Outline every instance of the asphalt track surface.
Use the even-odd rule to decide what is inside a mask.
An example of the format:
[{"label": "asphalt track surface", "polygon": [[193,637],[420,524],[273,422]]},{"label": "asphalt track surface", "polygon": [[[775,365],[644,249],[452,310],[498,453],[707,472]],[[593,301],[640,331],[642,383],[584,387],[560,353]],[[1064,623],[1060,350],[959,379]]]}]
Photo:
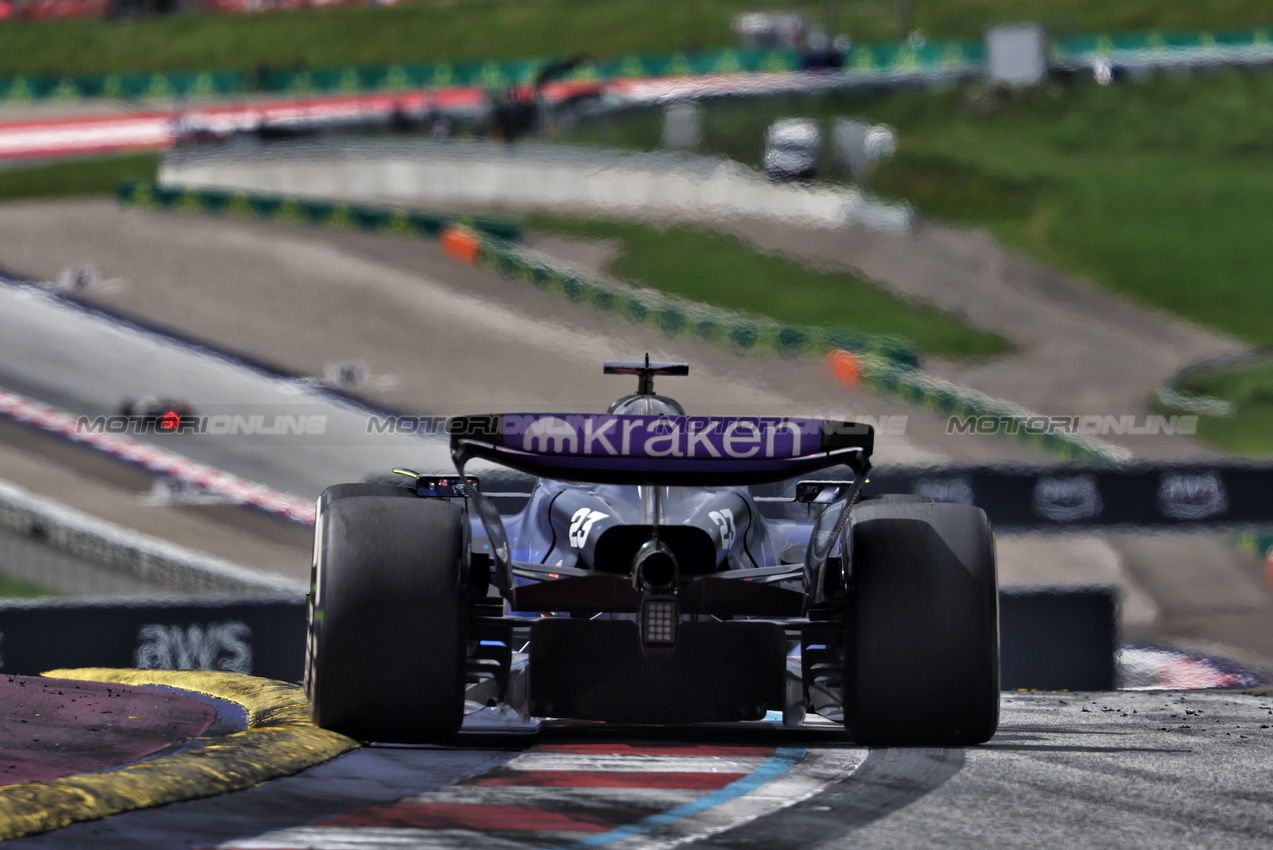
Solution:
[{"label": "asphalt track surface", "polygon": [[[79,415],[91,417],[117,414],[124,399],[156,394],[179,400],[197,399],[196,412],[206,415],[260,416],[264,426],[272,428],[278,417],[321,417],[323,429],[321,440],[300,435],[284,436],[243,434],[227,440],[207,440],[191,434],[142,434],[144,440],[273,488],[313,499],[333,480],[358,480],[373,471],[388,471],[406,453],[429,466],[444,469],[450,462],[441,440],[383,439],[368,433],[369,409],[324,391],[319,383],[292,379],[194,346],[186,341],[104,315],[88,307],[31,288],[0,286],[0,386]],[[73,344],[48,345],[59,338]]]},{"label": "asphalt track surface", "polygon": [[[254,131],[261,126],[298,127],[309,125],[384,126],[390,115],[400,108],[417,119],[431,109],[458,116],[475,114],[489,108],[487,91],[476,87],[455,87],[441,90],[349,95],[319,95],[302,98],[269,96],[210,98],[203,102],[151,100],[139,106],[131,101],[90,100],[0,106],[0,167],[6,162],[168,147],[175,142],[179,124],[220,134]],[[832,78],[783,71],[779,73],[744,73],[715,76],[607,80],[601,86],[609,103],[631,106],[660,104],[674,98],[817,91],[839,88],[843,83]],[[552,104],[593,93],[597,84],[561,81],[547,83],[538,95]]]},{"label": "asphalt track surface", "polygon": [[[62,298],[34,287],[0,286],[0,387],[80,416],[100,416],[118,412],[124,399],[155,394],[191,402],[200,415],[260,416],[267,426],[280,417],[320,417],[324,425],[320,437],[237,434],[225,439],[185,435],[143,435],[140,439],[283,492],[311,500],[333,481],[357,481],[405,463],[419,469],[445,471],[452,467],[445,440],[369,432],[369,419],[388,408],[427,414],[516,409],[554,409],[552,399],[570,399],[581,410],[599,410],[607,398],[630,389],[611,377],[598,382],[600,359],[647,348],[650,339],[632,344],[633,331],[602,337],[612,323],[595,323],[584,339],[574,328],[542,333],[534,342],[517,311],[498,304],[489,292],[451,289],[404,276],[393,268],[358,268],[335,252],[321,258],[314,250],[267,237],[263,240],[331,264],[311,278],[313,304],[331,303],[323,282],[355,291],[364,276],[375,273],[376,296],[398,303],[400,313],[383,317],[381,336],[404,335],[403,353],[424,349],[419,362],[402,361],[382,379],[407,385],[395,392],[378,391],[376,384],[359,390],[379,403],[376,409],[323,388],[320,363],[290,372],[210,349],[201,340],[221,338],[171,333],[147,322],[135,323],[84,300]],[[698,363],[688,392],[712,409],[739,409],[751,399],[750,412],[793,409],[784,387],[778,393],[720,372],[721,352],[714,352],[705,369]],[[307,306],[273,304],[294,314],[264,313],[263,337],[293,336],[299,327],[321,328],[331,314],[305,322]],[[891,438],[893,455],[908,459],[934,457],[905,438]],[[505,373],[492,381],[489,366],[460,363],[474,332],[485,350],[475,359]],[[189,244],[190,253],[215,269],[216,240],[200,239],[203,251]],[[543,367],[529,368],[528,353],[543,355]],[[182,293],[186,316],[199,295]],[[604,387],[583,402],[580,387]],[[823,397],[816,405],[842,407],[842,400]],[[462,274],[466,269],[455,264],[444,272]],[[587,348],[587,372],[578,363]],[[902,410],[903,406],[879,404],[879,409]],[[829,382],[822,390],[843,395]],[[499,401],[510,394],[522,401]],[[192,237],[201,228],[185,228]],[[625,345],[617,351],[606,343]]]},{"label": "asphalt track surface", "polygon": [[1005,694],[1000,731],[989,744],[970,748],[862,749],[846,741],[838,728],[818,721],[792,731],[765,722],[665,729],[551,722],[534,734],[472,733],[455,747],[366,747],[288,777],[239,792],[130,813],[13,841],[12,848],[344,848],[555,847],[882,848],[928,846],[1039,847],[1266,847],[1273,819],[1273,700],[1266,696],[1218,693],[1105,692]]}]

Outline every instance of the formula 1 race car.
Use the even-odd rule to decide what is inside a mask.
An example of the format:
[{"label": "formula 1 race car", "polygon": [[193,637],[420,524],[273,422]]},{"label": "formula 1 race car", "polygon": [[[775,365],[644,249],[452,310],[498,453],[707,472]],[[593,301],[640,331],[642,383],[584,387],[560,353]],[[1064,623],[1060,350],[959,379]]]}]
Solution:
[{"label": "formula 1 race car", "polygon": [[[615,401],[606,414],[508,414],[454,417],[447,422],[457,475],[437,476],[399,470],[401,485],[366,483],[331,486],[318,501],[304,680],[315,724],[362,740],[409,743],[452,740],[465,716],[491,707],[507,716],[666,724],[763,719],[768,711],[781,712],[785,726],[800,726],[809,710],[841,723],[863,745],[959,745],[985,742],[996,732],[999,713],[998,595],[993,535],[982,510],[903,494],[864,496],[874,431],[859,423],[802,418],[689,416],[677,402],[653,392],[654,375],[687,375],[688,364],[651,362],[607,361],[606,373],[637,375],[638,392]],[[505,515],[464,467],[478,457],[537,477],[525,507]],[[781,500],[754,495],[752,488],[836,468],[852,476],[796,481]]]}]

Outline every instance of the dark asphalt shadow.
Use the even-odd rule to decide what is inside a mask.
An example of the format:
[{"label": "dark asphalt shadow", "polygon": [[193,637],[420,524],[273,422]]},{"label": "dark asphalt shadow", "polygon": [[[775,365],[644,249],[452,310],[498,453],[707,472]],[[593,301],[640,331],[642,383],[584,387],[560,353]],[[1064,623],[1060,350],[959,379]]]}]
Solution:
[{"label": "dark asphalt shadow", "polygon": [[997,743],[993,741],[983,746],[988,749],[1002,751],[1013,751],[1038,753],[1049,752],[1096,753],[1158,753],[1162,754],[1179,753],[1193,753],[1194,749],[1154,748],[1155,747],[1078,746]]},{"label": "dark asphalt shadow", "polygon": [[849,776],[800,803],[689,845],[695,847],[783,850],[809,847],[845,835],[879,820],[919,799],[943,784],[960,771],[964,764],[964,750],[941,748],[896,748],[892,749],[872,749],[864,762]]}]

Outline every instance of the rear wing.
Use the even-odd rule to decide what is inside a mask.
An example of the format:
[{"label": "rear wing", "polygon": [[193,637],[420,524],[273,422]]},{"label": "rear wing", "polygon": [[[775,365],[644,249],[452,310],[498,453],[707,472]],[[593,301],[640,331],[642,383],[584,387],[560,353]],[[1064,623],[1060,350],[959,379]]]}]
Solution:
[{"label": "rear wing", "polygon": [[472,479],[464,478],[464,465],[474,458],[482,458],[541,477],[587,483],[704,486],[745,485],[778,481],[842,463],[852,469],[856,477],[835,510],[821,512],[806,555],[806,572],[821,588],[828,556],[847,519],[848,509],[864,482],[873,445],[873,428],[862,423],[804,418],[655,416],[614,414],[495,414],[449,419],[453,460],[487,533],[495,566],[496,583],[502,596],[516,608],[515,574],[563,573],[564,568],[516,562],[500,514]]},{"label": "rear wing", "polygon": [[482,458],[541,477],[589,483],[712,486],[757,484],[783,480],[842,463],[861,476],[869,470],[874,430],[867,424],[846,421],[780,417],[647,416],[614,414],[538,414],[530,413],[455,417],[449,420],[453,458],[459,470],[472,458]]}]

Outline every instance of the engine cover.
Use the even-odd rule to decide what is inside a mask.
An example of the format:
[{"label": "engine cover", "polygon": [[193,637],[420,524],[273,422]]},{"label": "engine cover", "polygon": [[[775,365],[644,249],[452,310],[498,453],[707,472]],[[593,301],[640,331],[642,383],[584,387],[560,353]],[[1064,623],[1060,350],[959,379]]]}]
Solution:
[{"label": "engine cover", "polygon": [[780,624],[756,622],[681,622],[676,646],[652,651],[643,647],[636,622],[628,620],[590,620],[553,618],[537,620],[531,628],[529,658],[530,714],[540,716],[632,723],[673,724],[762,719],[767,708],[782,709],[787,640]]}]

